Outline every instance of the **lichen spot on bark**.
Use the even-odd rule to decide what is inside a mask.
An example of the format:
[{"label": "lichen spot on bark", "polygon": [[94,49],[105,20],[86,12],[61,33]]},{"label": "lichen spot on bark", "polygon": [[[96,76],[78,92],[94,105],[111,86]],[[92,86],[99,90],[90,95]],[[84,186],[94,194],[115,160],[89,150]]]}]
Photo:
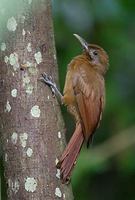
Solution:
[{"label": "lichen spot on bark", "polygon": [[39,118],[40,117],[40,113],[41,113],[40,109],[38,105],[36,105],[32,107],[31,110],[31,115],[36,118]]},{"label": "lichen spot on bark", "polygon": [[54,60],[56,60],[56,54],[54,54]]},{"label": "lichen spot on bark", "polygon": [[11,190],[12,188],[12,191],[16,194],[18,192],[20,185],[18,180],[13,181],[10,179],[8,179],[8,186]]},{"label": "lichen spot on bark", "polygon": [[33,152],[34,151],[30,148],[28,148],[26,152],[27,156],[30,157],[32,156]]},{"label": "lichen spot on bark", "polygon": [[18,180],[15,180],[14,183],[12,181],[12,191],[16,194],[18,192],[20,185]]},{"label": "lichen spot on bark", "polygon": [[29,78],[28,74],[25,74],[23,78],[22,77],[23,85],[23,86],[27,86],[30,82],[30,76]]},{"label": "lichen spot on bark", "polygon": [[1,51],[5,51],[6,49],[6,45],[3,41],[3,43],[1,43]]},{"label": "lichen spot on bark", "polygon": [[9,60],[8,56],[5,56],[4,58],[4,62],[7,64]]},{"label": "lichen spot on bark", "polygon": [[30,52],[32,51],[31,44],[32,43],[28,43],[27,46],[27,51]]},{"label": "lichen spot on bark", "polygon": [[56,187],[55,191],[55,195],[60,198],[62,197],[62,193],[60,189],[61,188]]},{"label": "lichen spot on bark", "polygon": [[9,62],[12,67],[13,65],[13,70],[16,71],[19,67],[19,65],[18,58],[19,60],[18,55],[15,51],[14,53],[11,53],[9,57]]},{"label": "lichen spot on bark", "polygon": [[22,147],[25,148],[27,143],[28,135],[27,133],[24,133],[20,134],[20,142]]},{"label": "lichen spot on bark", "polygon": [[61,139],[61,133],[62,132],[58,131],[58,138]]},{"label": "lichen spot on bark", "polygon": [[32,94],[33,90],[33,88],[32,84],[28,84],[26,87],[26,93],[28,94]]},{"label": "lichen spot on bark", "polygon": [[11,106],[8,100],[7,101],[5,108],[5,112],[10,112],[11,110]]},{"label": "lichen spot on bark", "polygon": [[17,27],[17,23],[15,18],[13,17],[12,17],[8,19],[7,24],[7,29],[10,31],[14,32],[15,31]]},{"label": "lichen spot on bark", "polygon": [[42,62],[42,56],[41,52],[38,52],[34,54],[35,59],[38,65],[39,64]]},{"label": "lichen spot on bark", "polygon": [[57,169],[56,174],[56,176],[59,180],[60,178],[60,169]]},{"label": "lichen spot on bark", "polygon": [[55,164],[57,165],[59,161],[57,157],[55,160]]},{"label": "lichen spot on bark", "polygon": [[25,190],[29,192],[33,192],[36,191],[37,184],[37,180],[35,178],[31,177],[27,177],[25,183]]},{"label": "lichen spot on bark", "polygon": [[15,132],[13,132],[11,138],[11,142],[14,144],[16,144],[18,139],[18,134]]},{"label": "lichen spot on bark", "polygon": [[11,94],[11,96],[15,98],[17,95],[17,89],[12,89]]}]

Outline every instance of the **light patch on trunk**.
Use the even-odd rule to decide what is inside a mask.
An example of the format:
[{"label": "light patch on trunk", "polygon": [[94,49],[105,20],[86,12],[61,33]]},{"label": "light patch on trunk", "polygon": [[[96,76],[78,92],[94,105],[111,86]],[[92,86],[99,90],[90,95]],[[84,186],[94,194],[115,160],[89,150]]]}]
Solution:
[{"label": "light patch on trunk", "polygon": [[16,194],[18,192],[20,185],[18,180],[15,180],[14,182],[10,179],[8,179],[8,185],[11,190]]},{"label": "light patch on trunk", "polygon": [[15,132],[14,131],[11,137],[11,142],[14,144],[18,143],[17,142],[18,136],[19,135]]},{"label": "light patch on trunk", "polygon": [[39,64],[42,62],[42,56],[41,52],[38,52],[34,54],[35,59],[38,65]]},{"label": "light patch on trunk", "polygon": [[61,132],[59,130],[58,134],[58,138],[61,139]]},{"label": "light patch on trunk", "polygon": [[18,55],[15,51],[14,53],[11,53],[9,57],[9,62],[11,66],[13,66],[14,71],[15,71],[19,68]]},{"label": "light patch on trunk", "polygon": [[[22,80],[23,80],[23,87],[25,87],[25,90],[27,94],[31,95],[33,91],[34,87],[33,86],[30,82],[30,78],[27,73],[26,75],[25,73],[25,75]],[[30,63],[29,62],[29,64],[30,64]]]},{"label": "light patch on trunk", "polygon": [[13,89],[11,92],[11,96],[15,98],[17,95],[17,89]]},{"label": "light patch on trunk", "polygon": [[56,54],[54,54],[54,60],[56,60]]},{"label": "light patch on trunk", "polygon": [[27,47],[27,51],[30,52],[32,51],[31,44],[32,43],[28,43]]},{"label": "light patch on trunk", "polygon": [[26,181],[25,182],[25,190],[29,192],[33,192],[36,191],[37,183],[36,179],[32,177],[27,177]]},{"label": "light patch on trunk", "polygon": [[56,158],[55,163],[57,165],[59,161],[58,158]]},{"label": "light patch on trunk", "polygon": [[9,60],[8,56],[5,56],[4,58],[4,62],[7,64]]},{"label": "light patch on trunk", "polygon": [[34,151],[30,148],[28,148],[26,152],[27,156],[30,157],[32,156],[33,152]]},{"label": "light patch on trunk", "polygon": [[59,180],[60,178],[60,169],[57,169],[56,176]]},{"label": "light patch on trunk", "polygon": [[33,90],[33,88],[32,84],[30,84],[26,86],[26,93],[28,94],[32,94]]},{"label": "light patch on trunk", "polygon": [[36,105],[32,107],[31,111],[31,115],[36,118],[39,118],[40,116],[41,111],[40,110],[39,106]]},{"label": "light patch on trunk", "polygon": [[55,191],[55,195],[60,198],[62,197],[62,193],[60,189],[61,188],[56,187]]},{"label": "light patch on trunk", "polygon": [[17,180],[15,180],[14,183],[12,181],[12,191],[16,194],[18,192],[20,185],[19,186],[19,181]]},{"label": "light patch on trunk", "polygon": [[33,64],[31,64],[33,65],[29,67],[28,70],[32,75],[33,75],[37,74],[38,70],[37,72],[37,64],[35,63]]},{"label": "light patch on trunk", "polygon": [[17,27],[17,23],[15,18],[13,17],[12,17],[8,19],[7,24],[7,29],[10,31],[14,32],[15,31]]},{"label": "light patch on trunk", "polygon": [[21,64],[22,68],[26,69],[27,67],[28,69],[28,70],[32,75],[33,73],[33,75],[37,73],[37,67],[36,69],[37,65],[36,63],[32,63],[28,61],[27,60],[26,64]]},{"label": "light patch on trunk", "polygon": [[28,137],[28,134],[27,133],[24,133],[20,134],[20,142],[22,147],[25,148],[26,146],[27,141]]},{"label": "light patch on trunk", "polygon": [[11,110],[11,106],[8,100],[7,101],[5,109],[5,112],[10,112]]},{"label": "light patch on trunk", "polygon": [[29,84],[30,82],[30,78],[26,73],[25,75],[22,80],[23,80],[23,86],[25,86]]},{"label": "light patch on trunk", "polygon": [[1,45],[1,51],[5,51],[6,49],[6,44],[3,42]]}]

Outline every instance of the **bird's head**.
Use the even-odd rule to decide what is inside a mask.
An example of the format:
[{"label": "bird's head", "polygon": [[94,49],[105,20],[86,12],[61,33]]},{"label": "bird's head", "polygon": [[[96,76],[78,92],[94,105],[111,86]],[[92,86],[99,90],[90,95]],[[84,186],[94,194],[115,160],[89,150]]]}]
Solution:
[{"label": "bird's head", "polygon": [[86,55],[89,60],[89,61],[93,66],[93,67],[103,74],[107,71],[109,63],[109,59],[107,54],[103,48],[97,45],[93,44],[88,44],[83,38],[76,34],[73,35],[78,39],[81,44],[83,48],[84,54],[86,54]]}]

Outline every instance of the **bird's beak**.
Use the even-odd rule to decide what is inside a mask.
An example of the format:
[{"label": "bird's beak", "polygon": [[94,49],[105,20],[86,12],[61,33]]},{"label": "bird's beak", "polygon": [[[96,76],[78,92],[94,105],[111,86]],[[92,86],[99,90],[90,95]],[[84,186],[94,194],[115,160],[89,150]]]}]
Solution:
[{"label": "bird's beak", "polygon": [[79,41],[84,49],[87,51],[88,51],[88,43],[81,37],[77,34],[73,34]]}]

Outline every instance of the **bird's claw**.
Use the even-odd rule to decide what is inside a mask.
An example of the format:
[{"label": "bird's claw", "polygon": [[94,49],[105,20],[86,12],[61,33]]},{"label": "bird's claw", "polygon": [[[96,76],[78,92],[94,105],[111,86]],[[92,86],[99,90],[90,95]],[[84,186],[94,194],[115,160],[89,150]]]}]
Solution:
[{"label": "bird's claw", "polygon": [[53,84],[52,77],[48,75],[44,72],[42,75],[42,79],[48,86],[52,86]]},{"label": "bird's claw", "polygon": [[53,81],[53,78],[52,77],[48,75],[44,72],[42,75],[43,76],[39,79],[42,81],[50,87],[54,98],[55,95],[55,91],[54,87],[56,87],[56,85]]}]

